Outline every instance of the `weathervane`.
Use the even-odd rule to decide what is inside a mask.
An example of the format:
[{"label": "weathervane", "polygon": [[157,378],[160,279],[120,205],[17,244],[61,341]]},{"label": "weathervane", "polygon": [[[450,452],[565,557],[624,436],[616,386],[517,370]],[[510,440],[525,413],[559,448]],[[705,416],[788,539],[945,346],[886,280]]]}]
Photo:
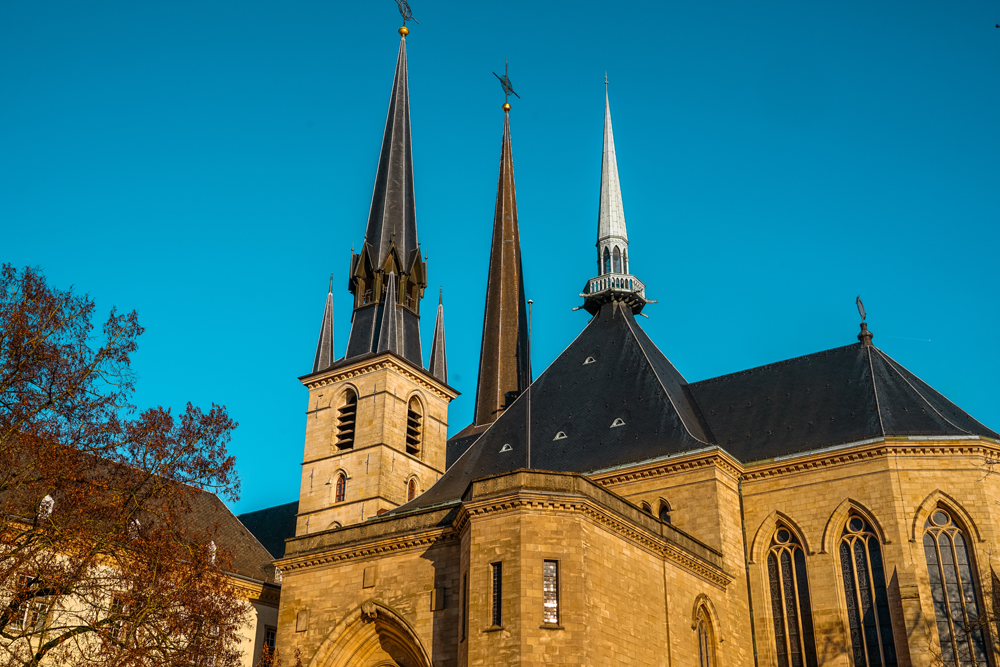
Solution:
[{"label": "weathervane", "polygon": [[856,299],[856,305],[858,309],[860,315],[863,323],[866,319],[866,313],[860,295]]},{"label": "weathervane", "polygon": [[407,0],[396,0],[398,7],[398,9],[403,19],[404,27],[407,20],[412,20],[414,23],[420,23],[413,17],[412,12]]},{"label": "weathervane", "polygon": [[507,73],[507,63],[505,60],[505,73],[502,77],[494,72],[493,72],[500,82],[505,94],[505,100],[504,109],[509,110],[510,106],[508,100],[509,95],[513,94],[520,99],[519,95],[513,90],[512,85]]}]

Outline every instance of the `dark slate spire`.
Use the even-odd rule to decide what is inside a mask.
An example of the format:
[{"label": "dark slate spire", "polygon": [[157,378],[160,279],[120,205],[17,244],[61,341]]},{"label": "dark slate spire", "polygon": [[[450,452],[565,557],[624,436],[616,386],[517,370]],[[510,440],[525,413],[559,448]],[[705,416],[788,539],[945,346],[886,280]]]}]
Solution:
[{"label": "dark slate spire", "polygon": [[488,424],[496,420],[499,415],[526,387],[530,381],[530,370],[527,351],[527,320],[522,271],[509,123],[509,105],[504,104],[505,114],[498,185],[486,298],[483,336],[474,421],[476,425]]},{"label": "dark slate spire", "polygon": [[332,366],[334,359],[333,298],[332,291],[333,277],[331,276],[330,283],[321,325],[321,329],[314,359],[312,373],[320,372]]},{"label": "dark slate spire", "polygon": [[429,365],[428,369],[434,377],[446,384],[448,383],[447,365],[445,343],[445,334],[443,314],[443,289],[439,296],[439,300],[433,337]]},{"label": "dark slate spire", "polygon": [[355,299],[352,327],[345,360],[376,352],[380,336],[379,325],[387,317],[382,311],[386,302],[384,296],[393,273],[400,307],[398,336],[396,343],[397,353],[415,365],[422,367],[419,328],[419,308],[426,282],[426,263],[421,259],[416,227],[405,38],[408,30],[400,28],[401,40],[364,242],[358,254],[352,254],[349,288]]},{"label": "dark slate spire", "polygon": [[398,313],[397,297],[395,275],[391,272],[388,277],[385,299],[382,309],[383,313],[376,352],[391,352],[401,356],[399,340],[400,320]]}]

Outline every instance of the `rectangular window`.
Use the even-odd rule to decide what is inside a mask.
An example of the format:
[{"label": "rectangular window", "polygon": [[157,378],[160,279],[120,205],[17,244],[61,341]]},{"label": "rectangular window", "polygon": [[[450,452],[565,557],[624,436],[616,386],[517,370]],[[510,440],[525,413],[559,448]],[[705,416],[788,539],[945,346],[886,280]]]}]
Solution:
[{"label": "rectangular window", "polygon": [[468,595],[468,573],[463,575],[462,590],[461,615],[461,639],[463,642],[466,638],[468,617],[468,608],[469,604]]},{"label": "rectangular window", "polygon": [[[18,632],[41,632],[48,610],[48,600],[45,596],[31,597],[22,604],[16,612],[16,616],[10,624],[11,630]],[[30,591],[39,584],[37,578],[22,574],[19,578],[19,588],[25,591]]]},{"label": "rectangular window", "polygon": [[502,563],[491,563],[492,579],[491,620],[492,627],[500,627],[502,624],[501,606],[502,596]]},{"label": "rectangular window", "polygon": [[276,646],[276,627],[265,626],[264,640],[264,644],[269,650],[273,652]]},{"label": "rectangular window", "polygon": [[543,623],[557,625],[559,622],[559,592],[558,569],[558,561],[545,560],[544,563],[543,586],[544,597],[543,600]]}]

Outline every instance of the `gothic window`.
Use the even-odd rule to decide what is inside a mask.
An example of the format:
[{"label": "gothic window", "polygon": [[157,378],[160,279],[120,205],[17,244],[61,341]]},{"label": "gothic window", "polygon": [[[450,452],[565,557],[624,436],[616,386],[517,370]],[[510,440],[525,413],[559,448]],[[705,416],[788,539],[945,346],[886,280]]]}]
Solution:
[{"label": "gothic window", "polygon": [[615,273],[622,273],[621,257],[621,253],[618,247],[616,246],[613,252],[613,269]]},{"label": "gothic window", "polygon": [[653,514],[651,505],[647,502],[642,502],[641,505],[642,511],[643,511],[651,515]]},{"label": "gothic window", "polygon": [[417,490],[416,479],[410,479],[407,485],[407,501],[411,501],[415,498]]},{"label": "gothic window", "polygon": [[345,392],[343,405],[338,411],[338,417],[336,447],[341,450],[353,448],[354,444],[357,416],[358,400],[357,395],[352,389],[348,388]]},{"label": "gothic window", "polygon": [[345,500],[346,492],[346,475],[343,473],[339,473],[337,477],[335,488],[335,502],[342,502]]},{"label": "gothic window", "polygon": [[705,608],[703,606],[699,608],[697,615],[697,635],[698,641],[699,667],[715,667],[716,663],[714,652],[714,634],[711,621]]},{"label": "gothic window", "polygon": [[839,551],[849,624],[850,641],[854,667],[896,667],[897,661],[887,598],[885,577],[879,538],[868,521],[853,513],[848,519],[843,531]]},{"label": "gothic window", "polygon": [[559,621],[559,594],[558,561],[546,560],[543,564],[543,622],[547,624],[558,625]]},{"label": "gothic window", "polygon": [[422,422],[423,418],[421,404],[414,396],[409,402],[407,412],[406,449],[407,454],[415,455],[419,454],[422,432]]},{"label": "gothic window", "polygon": [[671,518],[670,516],[671,508],[668,502],[661,500],[659,510],[659,516],[660,520],[666,523],[671,523]]},{"label": "gothic window", "polygon": [[948,512],[939,508],[933,512],[926,522],[923,540],[940,643],[942,663],[947,667],[978,667],[987,665],[986,648],[980,621],[976,589],[975,571],[971,564],[965,537]]},{"label": "gothic window", "polygon": [[767,558],[768,577],[778,662],[778,667],[815,667],[817,663],[809,593],[805,565],[805,554],[797,537],[787,527],[779,525],[773,536]]},{"label": "gothic window", "polygon": [[605,248],[603,254],[604,262],[604,266],[603,273],[606,274],[611,273],[611,256],[608,248]]}]

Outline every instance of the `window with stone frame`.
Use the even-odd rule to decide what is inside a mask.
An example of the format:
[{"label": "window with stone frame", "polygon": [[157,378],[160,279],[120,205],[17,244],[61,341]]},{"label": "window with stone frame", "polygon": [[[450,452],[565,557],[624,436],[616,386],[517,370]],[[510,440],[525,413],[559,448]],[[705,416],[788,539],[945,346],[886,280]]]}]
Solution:
[{"label": "window with stone frame", "polygon": [[897,667],[897,660],[888,602],[880,539],[867,519],[857,514],[851,514],[845,524],[839,547],[841,573],[847,611],[851,653],[854,667]]},{"label": "window with stone frame", "polygon": [[975,571],[963,532],[948,511],[938,508],[926,520],[923,542],[941,651],[940,660],[945,667],[987,667],[987,648],[981,623],[978,587]]},{"label": "window with stone frame", "polygon": [[622,273],[621,254],[620,249],[616,246],[613,251],[613,269],[614,273]]},{"label": "window with stone frame", "polygon": [[816,667],[817,659],[804,552],[797,536],[786,526],[779,524],[773,534],[767,557],[767,571],[775,638],[778,667]]},{"label": "window with stone frame", "polygon": [[358,397],[352,388],[347,388],[344,393],[343,398],[343,404],[338,410],[337,421],[336,446],[339,450],[350,449],[354,447],[358,405]]},{"label": "window with stone frame", "polygon": [[607,274],[611,273],[611,257],[609,249],[606,246],[603,253],[603,274]]},{"label": "window with stone frame", "polygon": [[559,599],[559,565],[558,561],[552,560],[545,560],[543,563],[543,622],[548,625],[558,625],[560,620]]},{"label": "window with stone frame", "polygon": [[699,607],[696,618],[696,623],[698,646],[699,667],[716,667],[714,633],[710,617],[703,605]]},{"label": "window with stone frame", "polygon": [[343,473],[338,473],[335,486],[335,497],[334,502],[338,503],[344,501],[346,496],[346,475]]},{"label": "window with stone frame", "polygon": [[490,597],[491,623],[491,627],[502,627],[502,563],[491,563],[491,593]]},{"label": "window with stone frame", "polygon": [[422,407],[418,399],[415,396],[410,399],[407,409],[407,420],[405,441],[407,453],[413,455],[419,455],[422,437],[423,415]]},{"label": "window with stone frame", "polygon": [[415,498],[417,491],[417,485],[415,479],[411,478],[407,484],[407,501],[411,501]]},{"label": "window with stone frame", "polygon": [[40,582],[37,577],[26,575],[20,575],[15,593],[18,597],[28,596],[18,607],[13,618],[8,627],[14,633],[34,633],[41,632],[44,628],[45,619],[48,613],[51,602],[47,596],[39,595]]},{"label": "window with stone frame", "polygon": [[665,523],[671,523],[671,513],[672,509],[669,503],[665,500],[661,500],[659,507],[659,519]]}]

